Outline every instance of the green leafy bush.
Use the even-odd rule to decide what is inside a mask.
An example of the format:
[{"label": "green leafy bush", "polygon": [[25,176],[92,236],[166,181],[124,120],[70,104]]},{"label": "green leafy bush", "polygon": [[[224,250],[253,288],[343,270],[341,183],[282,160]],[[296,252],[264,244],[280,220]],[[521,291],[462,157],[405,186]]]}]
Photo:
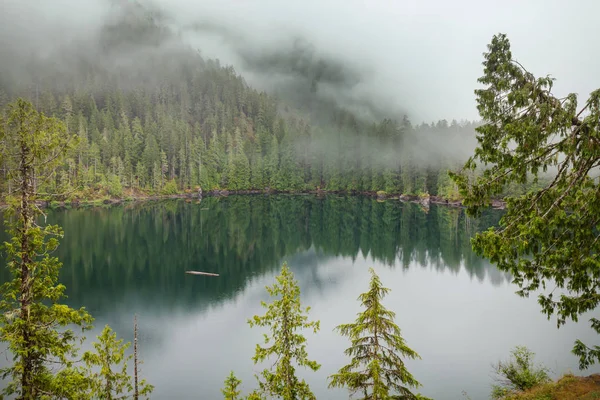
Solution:
[{"label": "green leafy bush", "polygon": [[121,184],[120,179],[115,175],[111,175],[108,180],[107,183],[107,189],[110,196],[115,197],[121,197],[123,193],[123,188]]},{"label": "green leafy bush", "polygon": [[175,180],[173,179],[174,180],[169,180],[164,186],[160,192],[164,195],[173,195],[178,193],[178,190],[177,185]]},{"label": "green leafy bush", "polygon": [[542,365],[536,366],[533,361],[535,354],[526,347],[522,346],[518,346],[511,351],[511,358],[508,362],[501,361],[493,366],[498,384],[492,386],[491,398],[496,399],[501,399],[511,394],[529,389],[536,386],[549,382],[550,380],[549,374],[550,370]]}]

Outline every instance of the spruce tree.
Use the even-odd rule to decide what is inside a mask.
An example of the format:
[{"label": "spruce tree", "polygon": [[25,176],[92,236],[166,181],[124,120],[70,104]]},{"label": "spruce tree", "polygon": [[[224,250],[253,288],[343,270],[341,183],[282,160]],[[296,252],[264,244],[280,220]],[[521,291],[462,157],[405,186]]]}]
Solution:
[{"label": "spruce tree", "polygon": [[242,190],[250,188],[250,168],[248,159],[243,150],[243,148],[239,148],[236,152],[233,163],[234,178],[231,181],[235,183],[234,185],[229,188],[236,190]]},{"label": "spruce tree", "polygon": [[[123,339],[118,339],[116,334],[107,324],[101,334],[93,345],[95,352],[86,352],[83,357],[88,369],[88,377],[90,385],[88,396],[91,398],[108,400],[126,398],[134,396],[135,389],[132,383],[132,377],[127,373],[128,362],[132,360],[133,355],[125,355],[126,350],[130,347],[130,343],[123,344]],[[141,380],[137,394],[147,398],[153,389],[152,385],[147,384],[145,380]],[[115,367],[120,369],[113,370]],[[94,370],[94,367],[96,372],[90,372]]]},{"label": "spruce tree", "polygon": [[380,301],[390,290],[384,287],[375,272],[371,267],[371,278],[369,291],[360,295],[358,299],[361,301],[364,311],[360,313],[354,323],[339,325],[336,329],[341,335],[349,337],[351,345],[344,353],[352,358],[349,364],[341,368],[337,373],[330,376],[329,387],[347,387],[351,394],[360,394],[360,398],[366,400],[413,399],[420,398],[410,391],[409,387],[417,388],[421,384],[407,371],[402,357],[420,360],[420,356],[406,345],[399,328],[394,322],[395,313],[385,308]]},{"label": "spruce tree", "polygon": [[62,265],[53,255],[64,232],[56,225],[41,226],[37,222],[41,212],[36,203],[36,187],[54,173],[71,141],[64,124],[37,112],[29,102],[20,99],[9,106],[7,124],[0,122],[0,154],[5,164],[11,166],[7,174],[14,190],[7,198],[8,208],[6,212],[11,241],[4,243],[8,269],[13,277],[2,286],[2,299],[0,303],[0,340],[6,344],[13,360],[13,364],[0,370],[1,377],[10,379],[1,393],[27,400],[55,397],[77,397],[74,393],[65,391],[78,389],[83,383],[83,375],[72,363],[77,351],[76,336],[69,326],[77,326],[88,329],[93,318],[82,308],[77,310],[61,303],[65,287],[58,282],[59,271]]},{"label": "spruce tree", "polygon": [[[13,361],[11,365],[0,370],[3,379],[9,379],[1,394],[25,400],[60,398],[85,399],[94,393],[101,398],[108,398],[93,390],[102,385],[97,376],[90,374],[90,370],[77,365],[78,353],[77,341],[86,339],[76,335],[69,327],[79,326],[83,331],[91,328],[92,317],[83,309],[73,309],[62,303],[65,287],[57,281],[62,264],[52,254],[57,248],[64,231],[56,225],[39,225],[40,210],[36,204],[38,188],[55,175],[56,168],[63,162],[65,153],[76,144],[61,122],[37,112],[29,102],[20,99],[9,106],[7,124],[0,120],[0,162],[11,167],[6,176],[14,189],[6,199],[8,206],[6,211],[8,231],[12,238],[4,244],[8,269],[13,277],[1,287],[3,296],[0,302],[0,341],[5,343]],[[122,359],[121,344],[107,327],[99,339],[111,360]],[[84,360],[90,356],[86,353]]]},{"label": "spruce tree", "polygon": [[235,375],[233,371],[231,371],[229,376],[225,379],[224,384],[224,388],[220,390],[224,396],[224,400],[235,400],[239,399],[239,396],[241,392],[238,388],[241,382]]},{"label": "spruce tree", "polygon": [[258,378],[261,392],[265,394],[286,400],[314,399],[315,397],[307,383],[297,377],[294,365],[308,368],[313,371],[317,371],[321,367],[318,363],[308,359],[306,348],[306,339],[300,330],[311,329],[315,334],[319,329],[319,321],[309,322],[307,314],[311,307],[303,309],[300,300],[300,289],[286,263],[284,263],[280,275],[276,277],[276,283],[272,286],[266,286],[267,291],[271,297],[277,297],[269,304],[261,303],[267,310],[264,316],[256,316],[248,321],[251,327],[257,326],[270,328],[270,335],[265,335],[265,347],[257,344],[253,360],[255,364],[265,361],[271,357],[275,360],[272,369],[266,369],[261,373],[262,379]]},{"label": "spruce tree", "polygon": [[279,168],[279,146],[278,141],[276,136],[272,136],[271,142],[270,144],[268,153],[265,159],[264,172],[264,178],[268,186],[272,187],[276,187],[280,185],[278,185],[277,176],[278,176],[277,172]]}]

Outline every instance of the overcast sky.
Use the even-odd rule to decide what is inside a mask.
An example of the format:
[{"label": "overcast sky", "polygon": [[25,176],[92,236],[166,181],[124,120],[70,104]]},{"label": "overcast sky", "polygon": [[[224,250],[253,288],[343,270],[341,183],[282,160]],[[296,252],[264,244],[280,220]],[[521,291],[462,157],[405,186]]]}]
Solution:
[{"label": "overcast sky", "polygon": [[[562,94],[573,91],[584,97],[593,89],[600,87],[600,56],[597,51],[600,43],[600,3],[596,0],[520,0],[487,1],[481,0],[370,0],[293,0],[154,0],[153,4],[165,10],[170,15],[170,22],[183,38],[206,55],[230,63],[254,85],[268,89],[276,79],[272,71],[253,67],[247,56],[282,51],[291,46],[293,38],[300,37],[313,45],[317,56],[336,62],[357,74],[358,79],[338,95],[367,99],[388,110],[400,110],[407,113],[413,121],[440,119],[477,119],[473,90],[481,73],[482,54],[494,33],[506,32],[513,46],[513,55],[535,75],[551,74],[557,78],[556,92]],[[10,41],[26,47],[42,43],[49,52],[53,47],[93,33],[106,18],[112,0],[1,0],[4,9],[0,21],[0,46]],[[209,24],[219,28],[212,31],[190,31],[187,27],[195,23]]]}]

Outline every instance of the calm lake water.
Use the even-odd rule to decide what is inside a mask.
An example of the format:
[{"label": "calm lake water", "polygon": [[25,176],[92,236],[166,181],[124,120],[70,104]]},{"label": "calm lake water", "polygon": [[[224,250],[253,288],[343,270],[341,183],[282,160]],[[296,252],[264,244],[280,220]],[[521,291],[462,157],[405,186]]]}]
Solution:
[{"label": "calm lake water", "polygon": [[[141,374],[156,386],[153,399],[219,399],[223,380],[232,369],[242,379],[244,394],[255,386],[253,375],[260,370],[250,360],[263,332],[246,324],[247,319],[263,312],[259,301],[268,299],[264,287],[271,284],[283,261],[287,261],[300,283],[303,303],[312,307],[310,318],[321,320],[321,330],[317,335],[307,334],[309,356],[323,365],[317,373],[302,373],[319,399],[348,399],[347,392],[327,390],[325,378],[347,362],[343,352],[349,342],[332,331],[337,324],[353,321],[360,308],[356,297],[368,287],[368,268],[373,266],[391,292],[384,303],[397,314],[397,322],[408,345],[420,354],[423,360],[407,362],[410,371],[423,385],[420,392],[435,399],[464,399],[463,390],[472,400],[488,398],[492,382],[491,363],[507,356],[513,346],[526,345],[538,354],[538,359],[559,374],[570,370],[577,372],[577,359],[569,353],[575,338],[596,344],[597,338],[585,323],[570,323],[560,329],[540,313],[535,297],[524,299],[517,296],[508,276],[473,254],[468,240],[475,232],[498,222],[501,214],[491,211],[478,220],[468,219],[460,209],[433,206],[427,211],[416,205],[392,201],[380,202],[364,197],[260,196],[233,196],[229,198],[151,202],[120,207],[50,211],[47,222],[60,224],[66,231],[58,255],[65,264],[60,278],[67,287],[69,305],[86,306],[96,319],[92,338],[108,323],[127,340],[132,340],[132,316],[137,313],[140,327]],[[199,270],[220,273],[220,277],[186,276],[185,270]]]}]

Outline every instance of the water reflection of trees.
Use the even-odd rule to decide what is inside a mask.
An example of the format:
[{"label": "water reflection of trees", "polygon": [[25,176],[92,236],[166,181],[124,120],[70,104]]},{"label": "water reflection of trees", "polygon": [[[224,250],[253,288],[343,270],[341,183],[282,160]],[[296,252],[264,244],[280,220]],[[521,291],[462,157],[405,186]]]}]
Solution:
[{"label": "water reflection of trees", "polygon": [[[278,268],[282,260],[300,256],[311,247],[322,257],[343,256],[354,259],[367,256],[392,267],[407,268],[415,263],[424,267],[457,272],[462,268],[482,282],[486,277],[495,285],[507,278],[471,252],[469,239],[474,232],[498,222],[500,214],[492,211],[477,220],[467,218],[461,209],[434,206],[426,213],[419,206],[392,201],[379,202],[367,197],[259,196],[234,196],[226,198],[208,198],[190,203],[182,201],[149,202],[105,209],[81,209],[50,213],[49,222],[61,224],[66,234],[58,254],[65,266],[61,277],[68,289],[70,303],[85,305],[93,311],[104,311],[135,294],[137,300],[152,303],[156,300],[165,307],[181,303],[208,304],[233,295],[244,287],[250,278]],[[217,272],[222,276],[215,279],[192,277],[183,273],[190,269]]]}]

